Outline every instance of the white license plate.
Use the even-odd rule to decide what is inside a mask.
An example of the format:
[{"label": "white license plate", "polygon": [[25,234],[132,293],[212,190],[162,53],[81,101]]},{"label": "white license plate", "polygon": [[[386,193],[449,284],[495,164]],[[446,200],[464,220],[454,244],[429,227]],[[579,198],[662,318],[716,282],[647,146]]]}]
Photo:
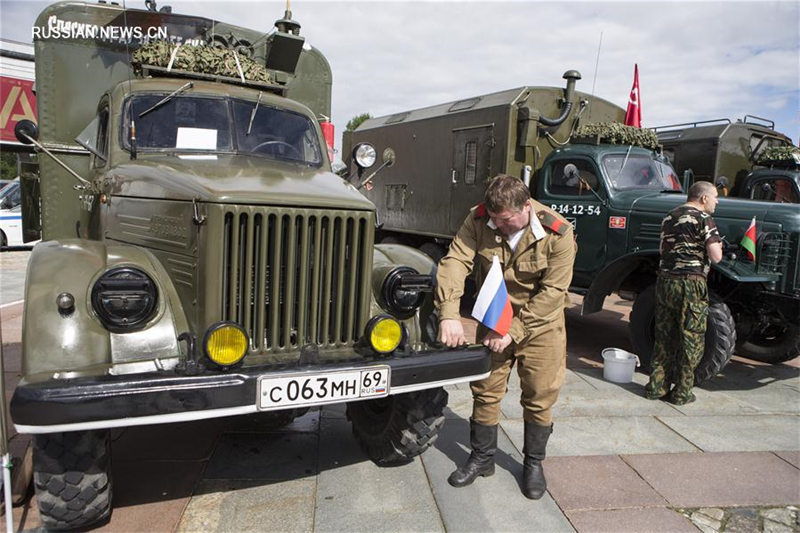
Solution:
[{"label": "white license plate", "polygon": [[258,394],[257,405],[260,410],[267,410],[294,407],[303,407],[361,399],[383,397],[389,395],[390,366],[375,366],[374,367],[319,373],[301,373],[286,375],[279,377],[261,377],[258,381]]}]

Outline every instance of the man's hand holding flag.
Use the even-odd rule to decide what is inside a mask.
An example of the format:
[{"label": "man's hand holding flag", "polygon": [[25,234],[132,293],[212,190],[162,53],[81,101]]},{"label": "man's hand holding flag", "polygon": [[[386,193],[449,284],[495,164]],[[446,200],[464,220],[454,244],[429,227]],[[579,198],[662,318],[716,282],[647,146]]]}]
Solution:
[{"label": "man's hand holding flag", "polygon": [[471,314],[476,319],[493,331],[484,340],[483,344],[495,351],[499,352],[506,348],[511,342],[508,332],[513,318],[513,311],[498,257],[494,255],[492,265],[481,287]]}]

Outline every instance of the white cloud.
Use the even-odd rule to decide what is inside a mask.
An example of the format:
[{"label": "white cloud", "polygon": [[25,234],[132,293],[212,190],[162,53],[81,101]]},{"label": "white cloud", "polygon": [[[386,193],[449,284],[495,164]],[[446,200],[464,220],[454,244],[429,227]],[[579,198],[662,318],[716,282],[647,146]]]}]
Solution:
[{"label": "white cloud", "polygon": [[[734,120],[748,114],[776,120],[776,128],[798,141],[800,134],[800,4],[794,1],[706,2],[683,1],[605,2],[328,2],[295,0],[292,4],[294,18],[302,24],[301,34],[327,56],[333,70],[333,119],[340,133],[349,119],[362,112],[382,115],[525,85],[563,86],[562,73],[575,68],[583,74],[578,90],[592,92],[600,34],[602,40],[594,94],[624,107],[632,82],[634,62],[639,64],[644,124],[649,126],[726,117]],[[175,12],[199,15],[267,32],[283,14],[284,2],[213,1],[175,2],[160,0],[159,5],[172,4]],[[46,3],[1,0],[0,35],[26,41],[25,30]],[[127,1],[128,7],[143,7],[144,2]]]}]

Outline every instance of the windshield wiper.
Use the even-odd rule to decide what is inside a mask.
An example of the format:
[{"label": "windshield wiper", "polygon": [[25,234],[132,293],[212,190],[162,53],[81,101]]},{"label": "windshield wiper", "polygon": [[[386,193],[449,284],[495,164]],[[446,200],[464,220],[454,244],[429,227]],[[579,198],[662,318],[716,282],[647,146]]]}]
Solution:
[{"label": "windshield wiper", "polygon": [[259,91],[259,93],[257,101],[251,114],[249,123],[246,135],[250,135],[255,116],[259,106],[262,95],[262,91]]},{"label": "windshield wiper", "polygon": [[193,82],[188,82],[178,89],[174,91],[152,106],[146,110],[139,114],[139,119],[140,118],[161,106],[169,101],[174,97],[193,87]]},{"label": "windshield wiper", "polygon": [[618,180],[627,163],[632,147],[632,145],[629,145],[624,159],[622,165],[619,170],[615,178],[615,181]]}]

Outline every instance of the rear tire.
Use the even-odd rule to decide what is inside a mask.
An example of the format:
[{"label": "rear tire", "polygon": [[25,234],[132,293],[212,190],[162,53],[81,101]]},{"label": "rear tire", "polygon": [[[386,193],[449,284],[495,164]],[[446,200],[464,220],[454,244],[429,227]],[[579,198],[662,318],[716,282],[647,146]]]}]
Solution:
[{"label": "rear tire", "polygon": [[[717,375],[732,357],[736,340],[735,324],[729,307],[712,292],[709,297],[709,310],[703,357],[695,370],[695,385],[699,385]],[[630,316],[629,331],[632,345],[640,360],[642,370],[649,373],[654,344],[655,296],[655,285],[650,285],[636,297]]]},{"label": "rear tire", "polygon": [[738,346],[737,354],[747,358],[766,363],[777,364],[792,360],[800,355],[800,326],[786,325],[782,327],[775,325],[752,335]]},{"label": "rear tire", "polygon": [[108,431],[85,431],[36,435],[34,439],[33,461],[34,469],[34,483],[42,522],[48,530],[68,530],[85,527],[107,519],[111,514],[112,484],[110,474],[110,452]]},{"label": "rear tire", "polygon": [[347,403],[347,418],[351,421],[354,434],[364,452],[379,466],[389,466],[406,464],[432,446],[438,437],[438,433],[445,421],[443,412],[448,400],[448,394],[442,387],[426,390],[396,395],[378,399]]}]

